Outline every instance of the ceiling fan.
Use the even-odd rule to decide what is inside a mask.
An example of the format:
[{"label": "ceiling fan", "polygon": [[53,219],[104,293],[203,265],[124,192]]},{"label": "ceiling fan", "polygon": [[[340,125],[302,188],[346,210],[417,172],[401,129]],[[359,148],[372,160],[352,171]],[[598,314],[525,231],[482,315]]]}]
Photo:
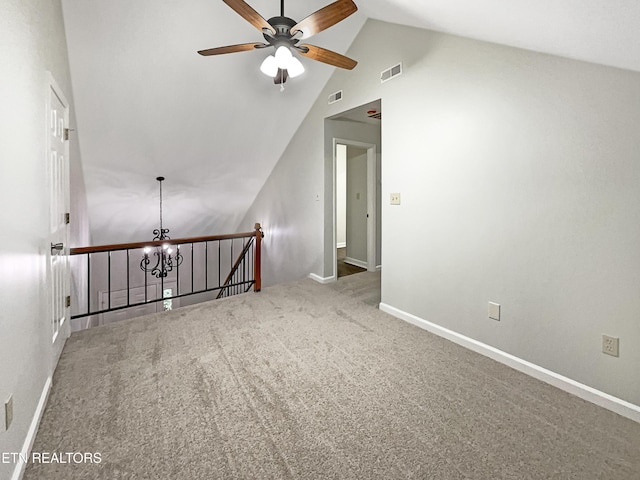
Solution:
[{"label": "ceiling fan", "polygon": [[352,0],[338,0],[326,6],[298,22],[284,15],[284,0],[281,0],[281,15],[266,20],[248,4],[243,0],[222,0],[230,7],[261,32],[268,43],[256,42],[219,47],[198,51],[199,55],[208,56],[239,52],[274,47],[276,52],[264,60],[260,68],[262,72],[273,78],[275,84],[284,84],[288,77],[294,78],[304,72],[304,65],[293,55],[292,51],[311,59],[331,65],[350,70],[357,65],[356,61],[333,51],[307,44],[299,44],[300,41],[318,33],[338,23],[357,11],[357,7]]}]

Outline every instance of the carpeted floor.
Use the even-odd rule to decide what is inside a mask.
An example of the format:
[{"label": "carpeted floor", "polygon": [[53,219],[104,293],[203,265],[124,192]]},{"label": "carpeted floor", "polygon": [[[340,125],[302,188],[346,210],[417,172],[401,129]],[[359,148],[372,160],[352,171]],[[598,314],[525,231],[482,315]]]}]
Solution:
[{"label": "carpeted floor", "polygon": [[29,464],[25,480],[126,479],[386,479],[626,479],[640,479],[640,425],[579,399],[383,313],[371,305],[380,299],[361,285],[379,283],[379,274],[364,273],[348,277],[333,285],[321,285],[309,280],[267,288],[259,294],[247,294],[74,333],[67,343],[54,378],[53,389],[32,451],[37,452],[100,452],[101,464]]}]

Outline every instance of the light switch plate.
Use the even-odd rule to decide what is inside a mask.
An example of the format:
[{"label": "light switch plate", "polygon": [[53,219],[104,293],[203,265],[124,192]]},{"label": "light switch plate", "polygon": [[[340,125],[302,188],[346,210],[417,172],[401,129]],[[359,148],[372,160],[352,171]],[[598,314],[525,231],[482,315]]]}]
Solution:
[{"label": "light switch plate", "polygon": [[5,407],[4,424],[5,422],[5,430],[8,430],[13,420],[13,398],[11,395],[6,401],[4,405]]},{"label": "light switch plate", "polygon": [[400,193],[391,193],[390,196],[390,204],[393,205],[400,205]]},{"label": "light switch plate", "polygon": [[489,302],[488,307],[488,314],[489,318],[500,321],[500,311],[501,307],[500,304]]}]

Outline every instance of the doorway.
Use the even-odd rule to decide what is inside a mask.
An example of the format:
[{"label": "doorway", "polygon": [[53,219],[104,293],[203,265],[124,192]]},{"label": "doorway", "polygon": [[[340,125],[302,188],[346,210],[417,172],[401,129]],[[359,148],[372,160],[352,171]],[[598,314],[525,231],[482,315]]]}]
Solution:
[{"label": "doorway", "polygon": [[372,194],[368,185],[368,149],[349,143],[336,143],[336,236],[337,278],[357,273],[361,273],[370,269],[368,251],[370,206],[368,201]]},{"label": "doorway", "polygon": [[[345,258],[360,260],[355,264],[367,271],[379,271],[381,267],[381,145],[382,137],[381,118],[382,101],[379,99],[339,113],[325,119],[325,173],[326,177],[325,190],[326,195],[324,225],[324,276],[317,279],[323,283],[335,282],[339,277],[338,266],[339,247],[348,249],[343,251]],[[366,187],[361,186],[351,194],[353,198],[366,205],[366,210],[359,218],[365,223],[366,253],[352,256],[349,240],[344,237],[338,241],[338,201],[338,152],[343,149],[354,150],[356,157],[362,157],[366,165]],[[343,176],[345,182],[347,177],[345,172]]]},{"label": "doorway", "polygon": [[[352,140],[334,138],[334,192],[335,196],[334,229],[334,261],[336,278],[341,277],[340,272],[349,274],[376,270],[377,233],[377,218],[376,145]],[[343,169],[338,178],[339,163]],[[342,186],[338,187],[339,179]]]}]

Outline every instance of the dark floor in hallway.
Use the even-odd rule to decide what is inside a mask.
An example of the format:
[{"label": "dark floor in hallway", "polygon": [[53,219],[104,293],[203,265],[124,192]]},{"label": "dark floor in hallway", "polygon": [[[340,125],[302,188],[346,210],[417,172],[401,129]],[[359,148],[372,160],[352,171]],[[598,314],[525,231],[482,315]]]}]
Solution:
[{"label": "dark floor in hallway", "polygon": [[338,278],[358,273],[366,272],[366,269],[350,264],[345,262],[346,254],[346,247],[344,248],[338,248],[337,251],[338,277]]}]

